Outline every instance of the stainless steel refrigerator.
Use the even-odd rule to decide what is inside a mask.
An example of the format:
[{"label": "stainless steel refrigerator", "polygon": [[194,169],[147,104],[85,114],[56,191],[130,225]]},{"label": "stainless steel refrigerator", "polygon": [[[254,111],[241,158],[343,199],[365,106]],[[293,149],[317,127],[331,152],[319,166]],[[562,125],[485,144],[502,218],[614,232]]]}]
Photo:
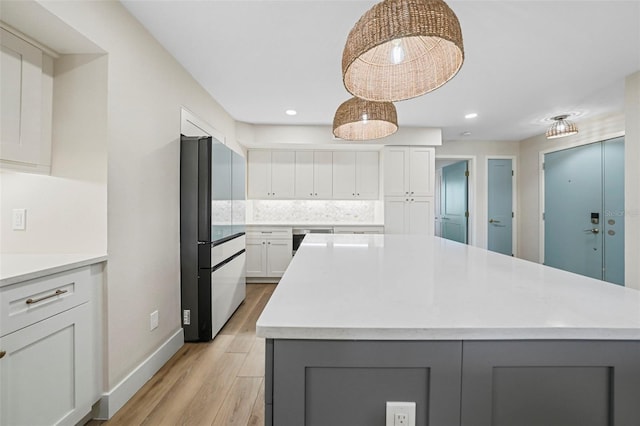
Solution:
[{"label": "stainless steel refrigerator", "polygon": [[245,270],[245,231],[244,227],[245,195],[245,159],[211,136],[195,137],[181,135],[180,170],[180,230],[182,322],[184,330],[185,341],[208,341],[214,337],[245,298],[246,275]]}]

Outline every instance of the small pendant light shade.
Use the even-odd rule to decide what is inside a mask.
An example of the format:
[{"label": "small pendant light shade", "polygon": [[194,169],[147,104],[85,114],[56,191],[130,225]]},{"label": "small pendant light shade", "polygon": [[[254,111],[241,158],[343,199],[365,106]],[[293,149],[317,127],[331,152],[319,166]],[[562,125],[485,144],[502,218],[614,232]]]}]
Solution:
[{"label": "small pendant light shade", "polygon": [[546,139],[553,139],[573,135],[578,133],[577,126],[572,122],[565,120],[569,115],[561,115],[551,118],[555,121],[549,128],[546,133]]},{"label": "small pendant light shade", "polygon": [[335,114],[333,124],[333,134],[337,137],[346,140],[354,140],[358,141],[376,139],[390,135],[396,132],[397,128],[397,115],[395,107],[391,102],[381,102],[369,101],[355,97],[346,101],[339,106]]},{"label": "small pendant light shade", "polygon": [[349,92],[355,96],[369,100],[392,102],[416,97],[436,89],[451,79],[461,68],[464,58],[464,53],[461,28],[457,17],[443,0],[385,0],[377,4],[363,15],[350,32],[343,52],[342,67],[344,85]]}]

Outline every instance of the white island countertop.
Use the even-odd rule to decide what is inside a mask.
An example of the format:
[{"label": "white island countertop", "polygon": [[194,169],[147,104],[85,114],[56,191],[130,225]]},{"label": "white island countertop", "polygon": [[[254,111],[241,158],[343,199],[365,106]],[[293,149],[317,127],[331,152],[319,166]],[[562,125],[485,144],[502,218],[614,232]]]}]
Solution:
[{"label": "white island countertop", "polygon": [[107,260],[107,255],[103,254],[88,254],[84,253],[66,254],[0,254],[0,287],[6,286],[20,282],[92,264],[101,262]]},{"label": "white island countertop", "polygon": [[542,339],[640,340],[640,291],[623,287],[436,237],[391,235],[340,235],[310,234],[305,239],[257,322],[257,336],[274,339],[385,340],[491,340]]}]

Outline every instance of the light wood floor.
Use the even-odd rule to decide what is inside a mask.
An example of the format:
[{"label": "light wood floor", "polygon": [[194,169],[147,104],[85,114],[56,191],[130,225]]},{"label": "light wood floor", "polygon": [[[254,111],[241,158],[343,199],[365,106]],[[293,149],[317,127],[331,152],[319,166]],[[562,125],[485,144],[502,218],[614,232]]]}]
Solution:
[{"label": "light wood floor", "polygon": [[211,343],[186,343],[113,417],[108,421],[89,421],[89,426],[104,425],[190,425],[243,426],[264,425],[264,360],[265,340],[255,336],[256,321],[274,290],[275,284],[248,284],[246,299]]}]

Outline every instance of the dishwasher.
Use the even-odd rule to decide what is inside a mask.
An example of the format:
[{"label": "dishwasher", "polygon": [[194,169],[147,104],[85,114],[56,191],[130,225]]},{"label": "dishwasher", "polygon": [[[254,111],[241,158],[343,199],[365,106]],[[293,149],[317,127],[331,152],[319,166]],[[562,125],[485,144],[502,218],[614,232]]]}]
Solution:
[{"label": "dishwasher", "polygon": [[306,234],[312,233],[333,234],[333,227],[327,227],[325,228],[293,228],[292,233],[292,255],[296,255],[295,254],[298,248],[302,242]]}]

